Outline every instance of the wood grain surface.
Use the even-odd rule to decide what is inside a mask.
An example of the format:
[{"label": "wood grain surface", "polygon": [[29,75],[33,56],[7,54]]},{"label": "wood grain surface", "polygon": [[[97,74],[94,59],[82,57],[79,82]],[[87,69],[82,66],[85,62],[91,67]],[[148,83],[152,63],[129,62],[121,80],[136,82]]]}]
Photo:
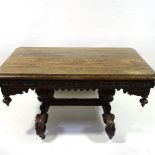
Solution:
[{"label": "wood grain surface", "polygon": [[0,78],[6,78],[29,79],[42,79],[73,80],[84,80],[82,79],[95,80],[99,79],[102,80],[150,80],[155,79],[155,72],[151,68],[134,49],[128,48],[75,48],[53,47],[21,47],[16,49],[13,53],[4,63],[0,68]]}]

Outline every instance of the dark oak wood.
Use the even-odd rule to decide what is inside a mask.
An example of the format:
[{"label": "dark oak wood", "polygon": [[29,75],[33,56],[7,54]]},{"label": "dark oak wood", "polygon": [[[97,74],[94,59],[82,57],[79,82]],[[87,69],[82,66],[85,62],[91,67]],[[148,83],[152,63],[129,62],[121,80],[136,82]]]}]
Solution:
[{"label": "dark oak wood", "polygon": [[115,89],[99,89],[98,92],[99,96],[99,100],[101,100],[102,104],[102,106],[104,113],[102,116],[103,116],[103,120],[106,125],[105,130],[106,131],[108,136],[110,139],[114,136],[115,132],[116,128],[115,130],[114,118],[115,118],[114,114],[111,113],[111,109],[110,102],[114,101],[113,100],[113,97],[115,93]]},{"label": "dark oak wood", "polygon": [[50,107],[52,100],[53,100],[54,90],[46,89],[41,89],[37,88],[35,91],[38,96],[38,100],[42,103],[40,107],[41,113],[39,114],[37,114],[35,122],[35,127],[37,135],[39,135],[43,140],[45,137],[45,133],[44,135],[46,128],[46,124],[48,119],[48,115],[47,113]]},{"label": "dark oak wood", "polygon": [[[36,133],[43,139],[45,138],[46,124],[48,120],[48,111],[51,106],[65,106],[69,105],[78,106],[76,105],[85,106],[102,106],[104,112],[103,116],[103,120],[106,125],[105,130],[110,139],[114,136],[115,132],[114,114],[111,113],[110,101],[111,103],[116,90],[123,89],[123,92],[132,95],[136,95],[141,97],[140,102],[142,106],[148,103],[148,97],[151,88],[153,88],[155,84],[155,76],[154,72],[144,60],[139,56],[135,50],[128,48],[30,48],[18,48],[6,61],[0,68],[0,83],[1,91],[4,97],[3,102],[8,106],[12,100],[10,96],[13,95],[27,93],[29,89],[35,90],[36,94],[38,95],[38,99],[41,103],[40,107],[41,113],[36,115],[35,124]],[[54,98],[54,91],[59,89],[66,90],[64,89],[72,90],[70,89],[78,90],[76,89],[85,90],[98,90],[98,98],[92,99],[78,99],[74,98],[68,99],[64,99]]]}]

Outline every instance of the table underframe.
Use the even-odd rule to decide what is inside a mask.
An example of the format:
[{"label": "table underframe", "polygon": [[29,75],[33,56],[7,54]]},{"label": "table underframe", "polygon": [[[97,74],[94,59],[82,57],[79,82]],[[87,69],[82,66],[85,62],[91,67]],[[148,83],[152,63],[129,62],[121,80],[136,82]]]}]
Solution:
[{"label": "table underframe", "polygon": [[[40,114],[36,114],[35,123],[36,134],[40,136],[43,140],[45,138],[46,124],[48,120],[48,111],[51,106],[102,106],[104,112],[102,116],[103,120],[106,125],[105,130],[107,134],[110,139],[114,136],[115,132],[115,125],[114,121],[115,117],[111,112],[111,106],[110,104],[113,100],[116,90],[124,89],[123,90],[124,93],[128,93],[130,95],[136,95],[141,97],[140,102],[142,106],[148,103],[147,99],[150,93],[150,89],[154,87],[155,81],[153,80],[109,80],[111,81],[105,80],[49,80],[21,79],[0,79],[0,83],[1,91],[3,95],[3,102],[8,106],[12,100],[10,96],[12,95],[27,93],[30,88],[35,91],[38,97],[38,99],[41,103],[40,108],[41,111]],[[99,98],[89,99],[82,99],[72,98],[68,99],[64,98],[54,98],[54,92],[59,89],[66,90],[75,90],[80,89],[81,91],[86,89],[87,90],[97,90]]]}]

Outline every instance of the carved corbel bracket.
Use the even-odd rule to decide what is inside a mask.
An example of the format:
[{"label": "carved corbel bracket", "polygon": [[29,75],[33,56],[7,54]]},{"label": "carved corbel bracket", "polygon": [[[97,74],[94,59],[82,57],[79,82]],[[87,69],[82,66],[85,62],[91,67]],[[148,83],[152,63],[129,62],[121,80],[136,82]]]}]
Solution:
[{"label": "carved corbel bracket", "polygon": [[10,96],[10,95],[23,94],[24,92],[27,93],[29,89],[30,88],[26,88],[14,87],[1,86],[1,91],[3,95],[3,101],[8,107],[9,105],[12,100]]},{"label": "carved corbel bracket", "polygon": [[148,102],[148,98],[150,91],[151,88],[153,88],[155,83],[151,81],[150,83],[145,83],[147,82],[142,83],[142,81],[140,84],[134,85],[129,85],[123,88],[123,92],[128,94],[131,95],[141,96],[141,99],[139,100],[143,108]]}]

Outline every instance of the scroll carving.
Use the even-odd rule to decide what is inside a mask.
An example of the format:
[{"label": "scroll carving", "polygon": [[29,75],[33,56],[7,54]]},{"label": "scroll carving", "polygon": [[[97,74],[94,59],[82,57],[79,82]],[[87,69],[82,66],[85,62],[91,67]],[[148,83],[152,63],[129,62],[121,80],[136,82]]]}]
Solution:
[{"label": "scroll carving", "polygon": [[115,127],[114,118],[115,118],[114,114],[111,113],[111,107],[110,102],[114,101],[113,100],[113,97],[115,93],[115,89],[110,90],[104,89],[99,89],[98,92],[99,96],[99,100],[102,102],[102,106],[104,113],[102,116],[103,118],[103,120],[106,125],[105,130],[107,134],[110,139],[114,136],[116,128],[115,130]]},{"label": "scroll carving", "polygon": [[40,107],[41,113],[36,115],[35,124],[36,134],[40,136],[43,140],[45,138],[45,134],[44,134],[46,130],[46,125],[48,118],[48,113],[47,113],[51,105],[53,98],[54,100],[53,94],[54,96],[54,90],[43,88],[41,89],[36,89],[35,91],[38,96],[38,99],[41,103]]},{"label": "scroll carving", "polygon": [[24,92],[27,93],[29,89],[30,88],[26,88],[14,87],[1,87],[1,91],[3,95],[3,101],[8,107],[9,105],[12,100],[10,96],[10,95],[23,94]]},{"label": "scroll carving", "polygon": [[[146,81],[148,80],[130,81],[116,81],[88,80],[0,80],[0,85],[3,96],[4,97],[3,102],[7,105],[9,105],[11,101],[10,95],[22,94],[25,92],[27,93],[29,89],[35,90],[36,94],[38,95],[38,99],[41,103],[40,107],[41,113],[36,115],[35,124],[36,133],[43,139],[45,138],[46,122],[47,124],[48,117],[48,113],[47,113],[52,103],[58,106],[57,102],[61,102],[65,100],[61,99],[63,100],[58,100],[53,97],[54,93],[54,90],[60,89],[65,90],[65,89],[72,90],[70,89],[78,90],[76,89],[85,90],[90,90],[88,89],[96,90],[97,88],[99,96],[99,101],[98,99],[94,100],[92,100],[94,106],[98,106],[101,105],[103,109],[104,113],[102,116],[103,116],[103,120],[106,125],[105,129],[110,139],[114,136],[115,132],[115,125],[114,121],[115,117],[111,112],[111,107],[109,103],[113,101],[113,97],[115,93],[115,90],[118,90],[123,89],[123,93],[127,93],[130,95],[142,96],[141,97],[140,101],[142,106],[143,106],[148,103],[147,99],[150,92],[150,89],[154,87],[155,86],[155,82],[154,80]],[[91,100],[85,100],[90,104]],[[73,99],[69,102],[72,103],[74,102]],[[64,105],[69,101],[65,101],[63,105]],[[79,102],[78,105],[80,105]]]}]

